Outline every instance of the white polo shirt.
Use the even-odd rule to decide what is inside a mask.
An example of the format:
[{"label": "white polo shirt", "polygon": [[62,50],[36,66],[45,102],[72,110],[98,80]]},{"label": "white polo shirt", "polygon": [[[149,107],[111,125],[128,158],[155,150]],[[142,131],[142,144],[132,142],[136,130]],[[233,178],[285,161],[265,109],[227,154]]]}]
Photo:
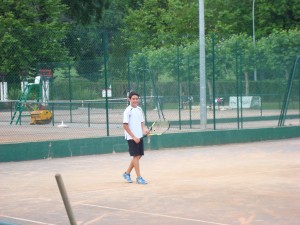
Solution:
[{"label": "white polo shirt", "polygon": [[[125,109],[123,116],[123,123],[127,123],[128,124],[130,129],[137,138],[139,138],[143,137],[143,133],[141,123],[145,122],[144,121],[143,112],[142,113],[142,108],[138,106],[135,108],[130,105]],[[133,139],[125,130],[125,139],[128,140]]]}]

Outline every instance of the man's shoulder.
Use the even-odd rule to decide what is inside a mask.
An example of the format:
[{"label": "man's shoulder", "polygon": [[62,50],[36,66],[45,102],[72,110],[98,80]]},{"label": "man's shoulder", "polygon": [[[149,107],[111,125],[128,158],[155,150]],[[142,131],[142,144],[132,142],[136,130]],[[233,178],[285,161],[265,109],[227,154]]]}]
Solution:
[{"label": "man's shoulder", "polygon": [[129,107],[128,105],[124,112],[139,111],[143,112],[142,111],[142,108],[140,106],[134,107],[133,108],[130,104]]},{"label": "man's shoulder", "polygon": [[132,106],[130,105],[128,105],[125,109],[124,111],[128,111],[132,109]]},{"label": "man's shoulder", "polygon": [[130,109],[129,110],[133,111],[131,110],[137,110],[142,111],[142,108],[139,106],[134,107],[130,106],[126,107]]}]

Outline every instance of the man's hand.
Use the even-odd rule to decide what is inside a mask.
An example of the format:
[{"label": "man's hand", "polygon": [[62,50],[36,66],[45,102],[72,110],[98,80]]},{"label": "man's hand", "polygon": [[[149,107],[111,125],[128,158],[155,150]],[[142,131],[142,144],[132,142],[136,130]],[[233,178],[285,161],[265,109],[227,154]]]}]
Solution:
[{"label": "man's hand", "polygon": [[147,127],[145,126],[144,125],[143,130],[144,135],[148,135],[149,131]]},{"label": "man's hand", "polygon": [[136,141],[134,142],[138,144],[140,142],[140,138],[134,137],[133,136],[133,140]]}]

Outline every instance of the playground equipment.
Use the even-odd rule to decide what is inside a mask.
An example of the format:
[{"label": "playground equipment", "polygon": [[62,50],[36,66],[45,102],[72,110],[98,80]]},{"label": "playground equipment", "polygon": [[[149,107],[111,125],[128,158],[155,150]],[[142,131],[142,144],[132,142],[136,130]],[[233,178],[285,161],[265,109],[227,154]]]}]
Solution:
[{"label": "playground equipment", "polygon": [[48,110],[35,110],[31,112],[31,118],[30,125],[41,124],[47,124],[51,122],[52,118],[52,113]]},{"label": "playground equipment", "polygon": [[20,122],[25,106],[28,106],[27,101],[29,97],[31,92],[35,89],[36,93],[36,97],[37,105],[44,106],[36,108],[30,107],[33,111],[31,113],[31,120],[30,124],[46,124],[51,122],[52,117],[52,113],[48,110],[44,109],[49,100],[49,84],[52,77],[52,71],[48,69],[40,69],[38,72],[38,76],[35,77],[34,83],[23,82],[23,89],[21,93],[18,101],[15,106],[15,111],[11,119],[10,124],[13,124],[14,120],[16,125]]}]

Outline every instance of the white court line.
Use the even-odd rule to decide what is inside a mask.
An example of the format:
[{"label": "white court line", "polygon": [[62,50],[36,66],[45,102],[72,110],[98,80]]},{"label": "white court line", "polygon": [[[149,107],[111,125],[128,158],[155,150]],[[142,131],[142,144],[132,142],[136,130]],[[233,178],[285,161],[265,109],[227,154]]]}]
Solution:
[{"label": "white court line", "polygon": [[49,198],[24,198],[22,199],[17,200],[20,201],[32,201],[30,200],[37,201],[35,200],[42,201],[47,201],[48,202],[53,200]]},{"label": "white court line", "polygon": [[152,213],[145,212],[132,210],[124,209],[120,208],[110,207],[98,205],[89,204],[79,203],[78,205],[88,206],[92,207],[103,208],[107,209],[123,211],[135,213],[148,215],[153,216],[164,217],[174,219],[186,220],[187,221],[200,222],[208,224],[223,225],[230,225],[228,224],[220,223],[208,221],[195,219],[181,217],[165,215],[164,214]]},{"label": "white court line", "polygon": [[88,195],[86,194],[98,193],[110,191],[110,192],[113,191],[119,192],[122,188],[122,190],[125,189],[130,189],[128,188],[132,189],[132,187],[130,186],[127,187],[123,186],[119,186],[121,187],[111,188],[110,188],[99,190],[86,191],[82,192],[74,191],[70,191],[69,195],[72,196],[80,197],[81,196],[85,197]]},{"label": "white court line", "polygon": [[22,218],[8,216],[2,215],[0,215],[0,217],[1,217],[17,220],[24,221],[33,223],[38,224],[52,225],[56,225],[54,224],[47,223],[31,220],[30,220]]},{"label": "white court line", "polygon": [[[300,168],[300,167],[292,167],[294,168],[278,169],[271,170],[265,171],[261,171],[253,172],[242,174],[234,174],[236,173],[229,175],[224,175],[209,177],[205,177],[208,178],[214,179],[223,178],[235,178],[242,175],[242,176],[251,175],[264,174],[276,172],[279,172],[291,170],[299,170]],[[195,182],[195,179],[181,179],[180,181],[176,181],[176,183],[178,183],[182,184],[184,182]]]},{"label": "white court line", "polygon": [[262,171],[254,172],[246,174],[247,175],[263,174],[266,173],[279,172],[289,170],[296,170],[300,169],[300,167],[290,167],[292,168],[278,169],[270,170],[266,171]]}]

